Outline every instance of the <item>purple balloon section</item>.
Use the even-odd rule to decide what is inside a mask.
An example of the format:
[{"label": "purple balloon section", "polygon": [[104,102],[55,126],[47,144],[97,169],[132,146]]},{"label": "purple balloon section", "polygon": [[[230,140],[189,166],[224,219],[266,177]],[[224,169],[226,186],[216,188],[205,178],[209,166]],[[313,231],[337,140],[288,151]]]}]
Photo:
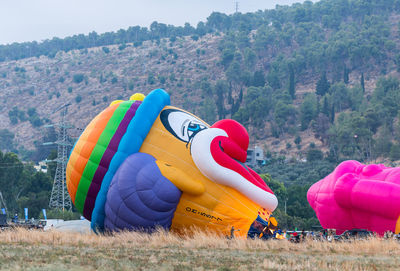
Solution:
[{"label": "purple balloon section", "polygon": [[169,229],[171,225],[173,216],[181,196],[181,192],[178,188],[162,175],[156,163],[156,159],[151,155],[143,153],[135,153],[127,158],[118,169],[110,185],[105,206],[105,220],[104,225],[106,230],[116,231],[117,230],[142,230],[151,231],[158,227]]}]

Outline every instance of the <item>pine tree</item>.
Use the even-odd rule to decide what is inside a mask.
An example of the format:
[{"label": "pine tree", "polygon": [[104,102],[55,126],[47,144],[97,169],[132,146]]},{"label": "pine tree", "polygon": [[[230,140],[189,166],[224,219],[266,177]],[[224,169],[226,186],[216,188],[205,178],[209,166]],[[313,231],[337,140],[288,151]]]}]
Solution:
[{"label": "pine tree", "polygon": [[295,97],[295,78],[293,66],[290,63],[289,66],[289,90],[288,88],[289,93],[294,100]]},{"label": "pine tree", "polygon": [[265,84],[265,76],[262,70],[257,70],[259,71],[255,71],[253,76],[252,85],[258,87],[263,87]]},{"label": "pine tree", "polygon": [[362,72],[360,82],[363,93],[365,93],[365,84],[364,79],[364,75]]},{"label": "pine tree", "polygon": [[347,65],[344,65],[343,76],[343,80],[345,84],[348,84],[349,82],[349,69],[345,66]]},{"label": "pine tree", "polygon": [[334,123],[335,117],[335,109],[334,105],[332,105],[331,110],[331,114],[330,119],[331,123]]},{"label": "pine tree", "polygon": [[329,80],[328,82],[326,75],[326,72],[324,72],[321,77],[318,81],[316,87],[316,94],[322,96],[326,94],[329,90],[330,86]]},{"label": "pine tree", "polygon": [[329,116],[329,109],[328,100],[326,96],[324,96],[323,102],[322,113],[327,116]]},{"label": "pine tree", "polygon": [[280,79],[279,78],[278,73],[274,70],[273,70],[269,72],[267,76],[267,80],[269,85],[270,86],[275,90],[280,89],[281,87]]}]

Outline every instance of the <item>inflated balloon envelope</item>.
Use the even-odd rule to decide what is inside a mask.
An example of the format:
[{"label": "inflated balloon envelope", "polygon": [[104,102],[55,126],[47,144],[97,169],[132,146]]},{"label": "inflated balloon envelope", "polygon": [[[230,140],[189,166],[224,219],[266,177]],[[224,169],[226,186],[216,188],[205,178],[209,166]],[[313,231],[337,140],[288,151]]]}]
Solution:
[{"label": "inflated balloon envelope", "polygon": [[322,227],[329,229],[335,229],[339,235],[345,230],[358,229],[364,229],[375,232],[382,236],[387,231],[391,231],[396,233],[400,233],[400,168],[395,168],[387,167],[382,164],[378,164],[364,165],[356,161],[344,161],[333,172],[323,179],[311,186],[307,194],[308,201],[316,213]]},{"label": "inflated balloon envelope", "polygon": [[176,231],[188,230],[193,227],[229,235],[234,228],[235,235],[245,237],[254,221],[267,222],[270,215],[277,205],[277,198],[257,173],[245,166],[249,138],[246,129],[234,120],[222,120],[211,126],[192,114],[178,108],[169,106],[169,95],[161,89],[153,90],[146,98],[141,94],[134,94],[129,101],[115,101],[90,122],[73,148],[67,167],[67,187],[74,205],[91,223],[93,230],[152,230],[159,226]]}]

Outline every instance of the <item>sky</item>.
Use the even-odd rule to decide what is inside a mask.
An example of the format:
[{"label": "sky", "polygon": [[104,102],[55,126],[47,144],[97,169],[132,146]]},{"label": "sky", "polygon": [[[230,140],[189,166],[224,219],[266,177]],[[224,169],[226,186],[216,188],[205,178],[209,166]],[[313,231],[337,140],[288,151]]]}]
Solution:
[{"label": "sky", "polygon": [[176,0],[57,0],[0,0],[0,44],[38,40],[38,42],[55,37],[63,38],[77,34],[86,34],[95,30],[98,34],[138,25],[148,28],[153,21],[180,26],[187,22],[194,26],[200,21],[204,21],[214,11],[232,14],[235,10],[235,2],[238,2],[238,10],[242,13],[274,8],[276,4],[287,5],[298,2],[303,2],[304,0]]}]

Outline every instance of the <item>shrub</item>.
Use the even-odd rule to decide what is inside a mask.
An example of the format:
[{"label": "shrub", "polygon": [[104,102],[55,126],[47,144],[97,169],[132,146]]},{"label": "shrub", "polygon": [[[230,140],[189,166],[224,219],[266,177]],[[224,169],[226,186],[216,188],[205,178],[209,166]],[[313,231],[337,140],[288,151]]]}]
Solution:
[{"label": "shrub", "polygon": [[400,160],[400,145],[394,144],[393,144],[390,149],[390,153],[389,156],[392,161]]},{"label": "shrub", "polygon": [[312,148],[308,150],[306,157],[307,157],[307,161],[311,162],[312,161],[321,161],[323,159],[323,155],[322,151],[321,151],[317,149]]},{"label": "shrub", "polygon": [[73,82],[78,84],[82,82],[84,79],[84,75],[82,74],[75,74],[73,77]]},{"label": "shrub", "polygon": [[76,103],[80,103],[82,99],[82,97],[78,94],[75,98]]}]

